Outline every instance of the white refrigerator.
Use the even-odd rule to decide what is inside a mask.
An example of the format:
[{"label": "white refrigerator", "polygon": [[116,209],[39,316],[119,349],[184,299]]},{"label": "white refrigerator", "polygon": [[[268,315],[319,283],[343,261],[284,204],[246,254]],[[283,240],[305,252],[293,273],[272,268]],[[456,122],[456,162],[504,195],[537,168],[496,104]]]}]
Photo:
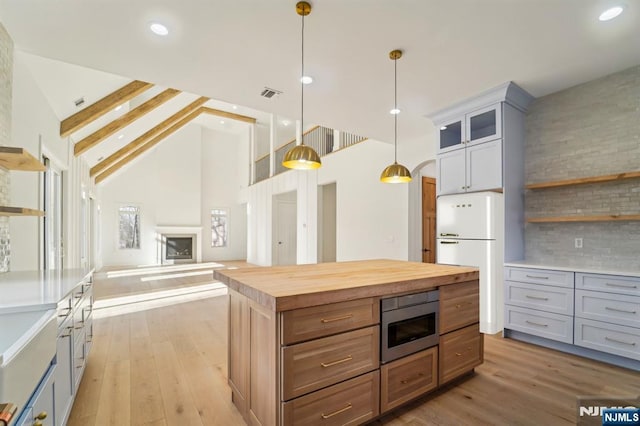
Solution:
[{"label": "white refrigerator", "polygon": [[480,332],[494,334],[503,330],[503,291],[504,207],[502,194],[493,192],[474,193],[440,196],[437,200],[437,263],[478,267],[480,271]]}]

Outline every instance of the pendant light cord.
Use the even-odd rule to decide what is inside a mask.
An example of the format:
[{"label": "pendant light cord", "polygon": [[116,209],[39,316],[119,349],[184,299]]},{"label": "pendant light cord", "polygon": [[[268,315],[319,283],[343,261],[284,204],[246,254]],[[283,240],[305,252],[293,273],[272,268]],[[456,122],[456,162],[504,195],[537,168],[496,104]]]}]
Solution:
[{"label": "pendant light cord", "polygon": [[300,145],[304,145],[304,85],[303,81],[304,73],[304,20],[305,16],[303,12],[302,17],[302,27],[301,31],[302,35],[301,40],[302,40],[301,47],[301,66],[302,70],[300,79],[301,85],[301,112],[300,141]]},{"label": "pendant light cord", "polygon": [[394,111],[395,109],[394,119],[394,163],[397,163],[397,118],[398,114],[397,101],[397,59],[394,59]]}]

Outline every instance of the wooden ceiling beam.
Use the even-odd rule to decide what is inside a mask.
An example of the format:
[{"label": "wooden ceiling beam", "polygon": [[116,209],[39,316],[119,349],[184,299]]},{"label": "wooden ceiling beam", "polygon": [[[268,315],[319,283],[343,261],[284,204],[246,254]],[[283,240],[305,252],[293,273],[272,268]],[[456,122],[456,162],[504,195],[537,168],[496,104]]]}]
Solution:
[{"label": "wooden ceiling beam", "polygon": [[155,109],[181,93],[180,91],[173,89],[167,89],[140,105],[88,136],[76,143],[74,147],[74,153],[76,157],[94,147],[107,138]]},{"label": "wooden ceiling beam", "polygon": [[132,99],[152,87],[154,84],[136,80],[126,85],[91,105],[63,120],[60,126],[60,137],[66,137],[73,133],[122,104]]},{"label": "wooden ceiling beam", "polygon": [[233,113],[212,108],[207,107],[203,107],[202,112],[207,114],[219,116],[248,123],[253,124],[256,122],[256,118],[251,117]]},{"label": "wooden ceiling beam", "polygon": [[194,119],[203,112],[199,109],[183,118],[139,148],[131,153],[120,161],[104,171],[95,178],[95,183],[98,184],[136,158],[141,155],[184,126]]},{"label": "wooden ceiling beam", "polygon": [[204,103],[208,101],[208,97],[201,97],[163,121],[128,144],[100,162],[90,169],[90,177],[96,176],[112,166],[120,160],[128,155],[132,152],[144,145],[154,137],[159,134],[165,129],[198,109],[198,114],[201,113],[200,108]]}]

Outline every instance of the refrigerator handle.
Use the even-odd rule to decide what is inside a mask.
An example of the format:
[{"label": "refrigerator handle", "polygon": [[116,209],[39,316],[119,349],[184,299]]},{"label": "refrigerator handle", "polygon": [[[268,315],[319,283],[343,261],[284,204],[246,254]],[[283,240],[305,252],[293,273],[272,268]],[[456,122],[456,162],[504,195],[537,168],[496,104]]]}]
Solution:
[{"label": "refrigerator handle", "polygon": [[440,233],[440,236],[443,237],[458,237],[459,235],[460,234],[448,233]]},{"label": "refrigerator handle", "polygon": [[440,244],[459,244],[459,242],[457,241],[440,241]]}]

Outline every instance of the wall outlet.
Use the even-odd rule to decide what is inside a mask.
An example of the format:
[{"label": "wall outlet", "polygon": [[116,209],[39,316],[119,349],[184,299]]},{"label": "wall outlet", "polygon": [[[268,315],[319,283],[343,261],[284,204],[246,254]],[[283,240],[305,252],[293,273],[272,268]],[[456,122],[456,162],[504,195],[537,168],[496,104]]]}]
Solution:
[{"label": "wall outlet", "polygon": [[582,249],[583,247],[583,238],[575,238],[575,248],[578,249]]}]

